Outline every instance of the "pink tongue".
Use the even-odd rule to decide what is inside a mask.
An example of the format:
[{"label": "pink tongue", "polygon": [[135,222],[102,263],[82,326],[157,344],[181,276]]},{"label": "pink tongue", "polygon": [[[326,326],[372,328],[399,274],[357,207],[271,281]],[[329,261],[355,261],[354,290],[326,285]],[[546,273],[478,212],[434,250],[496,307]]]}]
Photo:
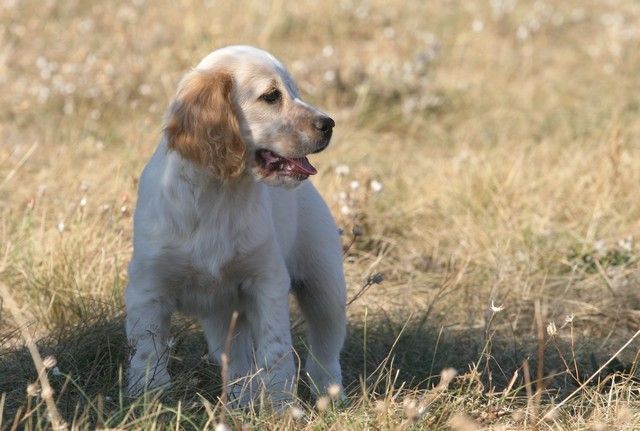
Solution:
[{"label": "pink tongue", "polygon": [[317,173],[317,171],[314,166],[312,166],[306,157],[302,157],[296,158],[287,159],[294,167],[295,170],[305,175],[313,175]]}]

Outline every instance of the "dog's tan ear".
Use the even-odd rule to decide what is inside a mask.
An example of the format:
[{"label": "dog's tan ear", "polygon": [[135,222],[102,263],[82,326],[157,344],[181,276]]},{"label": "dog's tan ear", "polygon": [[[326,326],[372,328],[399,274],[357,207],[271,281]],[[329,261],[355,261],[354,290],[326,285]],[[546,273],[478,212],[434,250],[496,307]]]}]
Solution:
[{"label": "dog's tan ear", "polygon": [[164,130],[168,140],[169,148],[178,152],[184,157],[209,169],[220,179],[227,180],[238,176],[243,172],[245,165],[246,148],[242,140],[239,123],[232,104],[231,93],[233,86],[233,78],[228,72],[222,71],[209,72],[193,71],[185,78],[169,111]]}]

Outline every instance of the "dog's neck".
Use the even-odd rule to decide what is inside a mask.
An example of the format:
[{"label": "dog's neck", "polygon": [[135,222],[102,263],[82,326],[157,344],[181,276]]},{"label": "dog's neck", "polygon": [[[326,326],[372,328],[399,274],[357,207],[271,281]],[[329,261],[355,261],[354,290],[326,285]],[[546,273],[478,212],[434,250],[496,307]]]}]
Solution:
[{"label": "dog's neck", "polygon": [[167,154],[163,186],[170,200],[186,201],[199,208],[204,207],[208,208],[219,205],[231,206],[239,211],[244,207],[250,207],[256,204],[262,192],[262,186],[253,178],[249,172],[244,172],[236,178],[224,181],[216,177],[210,170],[182,157],[177,153],[170,150]]}]

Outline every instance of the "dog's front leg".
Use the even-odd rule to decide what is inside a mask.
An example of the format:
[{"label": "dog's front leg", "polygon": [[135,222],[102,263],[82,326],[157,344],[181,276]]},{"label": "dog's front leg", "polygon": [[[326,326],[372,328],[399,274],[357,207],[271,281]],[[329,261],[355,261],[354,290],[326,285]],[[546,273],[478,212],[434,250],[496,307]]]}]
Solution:
[{"label": "dog's front leg", "polygon": [[247,296],[247,317],[254,346],[254,352],[256,365],[259,371],[256,376],[260,384],[265,390],[276,408],[281,408],[294,396],[296,375],[295,371],[291,341],[288,293],[289,295],[290,278],[283,263],[277,270],[270,268],[267,274],[248,283],[244,292]]},{"label": "dog's front leg", "polygon": [[126,323],[126,330],[131,350],[132,348],[127,381],[127,392],[129,396],[137,396],[146,390],[166,386],[171,382],[167,369],[169,351],[167,343],[169,338],[169,328],[172,306],[161,298],[151,276],[140,276],[130,271],[130,279],[125,296],[127,314]]}]

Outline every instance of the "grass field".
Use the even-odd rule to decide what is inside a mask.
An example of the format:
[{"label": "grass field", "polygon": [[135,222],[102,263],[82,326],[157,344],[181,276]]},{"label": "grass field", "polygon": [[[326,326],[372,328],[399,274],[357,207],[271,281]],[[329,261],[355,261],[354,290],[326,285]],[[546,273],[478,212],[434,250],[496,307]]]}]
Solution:
[{"label": "grass field", "polygon": [[[640,2],[632,0],[351,1],[110,1],[2,1],[0,7],[0,282],[4,289],[0,322],[0,429],[48,428],[57,415],[76,428],[213,429],[222,417],[231,429],[439,429],[468,430],[555,429],[590,430],[640,429],[640,273],[640,164]],[[279,418],[264,411],[223,412],[218,401],[221,370],[204,360],[204,340],[192,320],[174,319],[175,346],[170,367],[177,383],[169,392],[136,400],[125,399],[121,387],[126,350],[122,297],[131,250],[131,230],[138,175],[159,139],[163,113],[182,74],[214,48],[235,43],[255,44],[272,52],[288,66],[307,99],[332,114],[337,124],[332,146],[312,159],[320,172],[314,179],[344,231],[345,264],[350,298],[349,333],[342,359],[349,404],[341,407],[324,398],[316,406],[301,387],[300,407]],[[34,338],[46,363],[53,394],[41,388],[25,339]],[[296,325],[296,351],[304,352],[301,325]]]}]

